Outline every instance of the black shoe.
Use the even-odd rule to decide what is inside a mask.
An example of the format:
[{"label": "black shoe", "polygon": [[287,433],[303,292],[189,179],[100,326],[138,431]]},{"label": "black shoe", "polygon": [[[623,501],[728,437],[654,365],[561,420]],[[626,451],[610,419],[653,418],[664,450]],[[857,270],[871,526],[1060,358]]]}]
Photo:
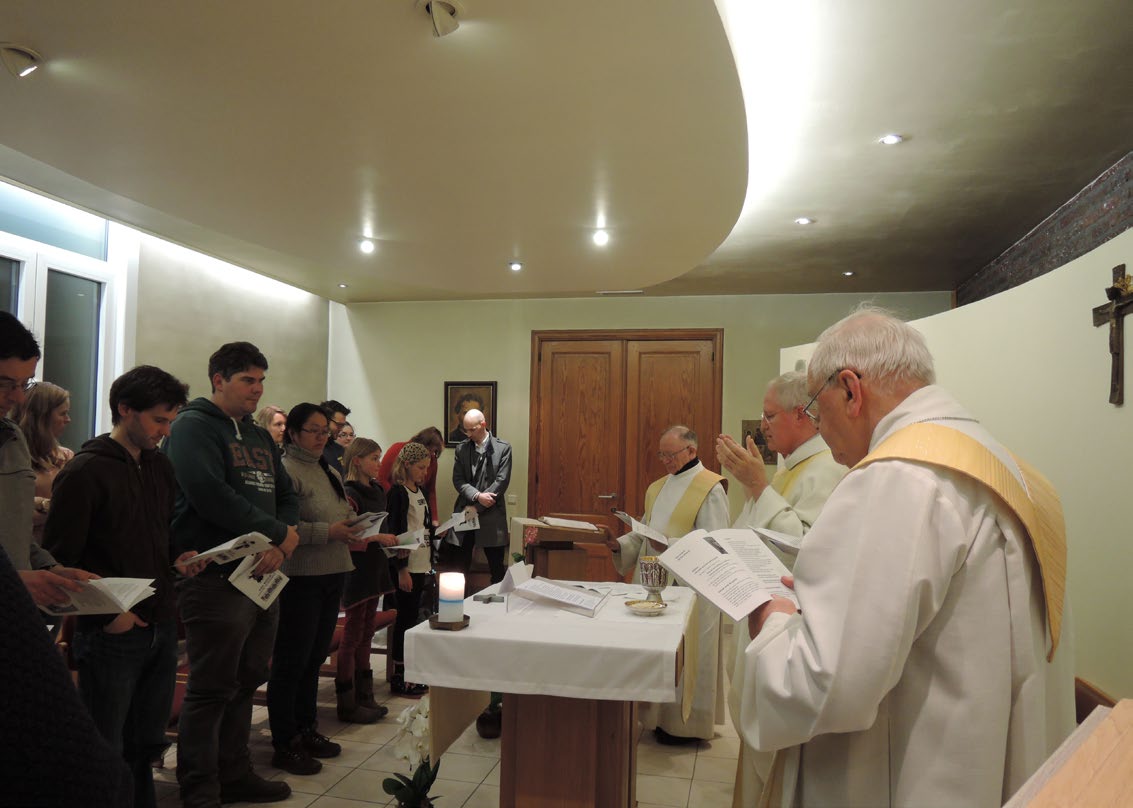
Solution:
[{"label": "black shoe", "polygon": [[482,738],[487,739],[494,739],[500,737],[502,730],[502,712],[501,707],[497,705],[496,707],[488,706],[477,718],[475,724],[478,735]]},{"label": "black shoe", "polygon": [[340,745],[333,742],[313,729],[301,731],[300,735],[303,748],[314,758],[333,758],[339,756],[342,749]]},{"label": "black shoe", "polygon": [[685,737],[672,735],[658,726],[654,731],[655,737],[658,743],[666,745],[684,745],[694,743],[698,740],[692,737]]},{"label": "black shoe", "polygon": [[391,693],[408,698],[420,698],[429,692],[428,685],[405,682],[402,676],[395,674],[390,681],[390,689]]},{"label": "black shoe", "polygon": [[259,803],[279,802],[287,799],[291,795],[291,790],[287,783],[282,781],[269,781],[251,771],[241,780],[220,784],[220,802],[225,804],[238,802]]},{"label": "black shoe", "polygon": [[296,735],[283,747],[276,746],[272,759],[272,766],[296,775],[312,775],[318,773],[322,768],[321,762],[313,758],[304,746],[301,735]]}]

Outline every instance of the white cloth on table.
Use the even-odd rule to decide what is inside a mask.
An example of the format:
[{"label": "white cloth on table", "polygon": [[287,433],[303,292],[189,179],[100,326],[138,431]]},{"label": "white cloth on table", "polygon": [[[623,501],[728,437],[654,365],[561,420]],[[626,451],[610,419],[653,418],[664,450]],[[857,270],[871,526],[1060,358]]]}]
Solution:
[{"label": "white cloth on table", "polygon": [[[946,470],[903,461],[885,461],[849,473],[833,493],[803,545],[794,570],[801,615],[773,614],[745,654],[741,715],[744,739],[758,750],[787,750],[797,763],[797,790],[786,789],[784,805],[980,806],[1002,804],[1074,728],[1073,645],[1068,613],[1055,661],[1047,663],[1048,636],[1038,565],[1020,523],[984,485]],[[912,394],[876,426],[871,449],[900,427],[934,420],[973,436],[1017,473],[1008,453],[944,391],[932,385]]]}]

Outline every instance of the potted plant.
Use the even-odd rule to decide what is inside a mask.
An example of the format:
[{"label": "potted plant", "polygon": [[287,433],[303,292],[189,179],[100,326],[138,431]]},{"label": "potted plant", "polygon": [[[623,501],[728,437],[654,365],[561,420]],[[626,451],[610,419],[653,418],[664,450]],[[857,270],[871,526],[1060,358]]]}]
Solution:
[{"label": "potted plant", "polygon": [[440,762],[431,765],[429,755],[429,697],[425,696],[418,703],[406,708],[398,717],[397,722],[400,726],[394,745],[397,755],[408,762],[412,777],[397,773],[383,781],[383,790],[396,799],[399,808],[433,808],[435,797],[430,797],[429,792],[438,775]]}]

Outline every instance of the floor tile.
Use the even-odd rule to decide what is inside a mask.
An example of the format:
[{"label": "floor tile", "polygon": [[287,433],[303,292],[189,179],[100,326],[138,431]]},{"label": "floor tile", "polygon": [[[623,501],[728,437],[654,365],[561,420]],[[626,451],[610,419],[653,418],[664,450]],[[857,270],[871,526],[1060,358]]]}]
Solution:
[{"label": "floor tile", "polygon": [[733,784],[735,780],[736,768],[736,759],[697,756],[693,777],[693,781],[709,781]]},{"label": "floor tile", "polygon": [[641,774],[658,775],[670,777],[692,778],[697,757],[696,748],[664,746],[656,744],[652,745],[643,743],[638,745],[637,771]]},{"label": "floor tile", "polygon": [[359,764],[358,768],[366,770],[388,772],[398,772],[408,774],[412,773],[411,768],[408,761],[398,755],[392,742],[378,748],[369,758]]},{"label": "floor tile", "polygon": [[496,761],[488,757],[448,752],[441,757],[440,776],[450,780],[480,784],[495,767]]},{"label": "floor tile", "polygon": [[722,783],[694,780],[691,786],[689,802],[689,807],[702,808],[731,808],[733,797],[733,783]]},{"label": "floor tile", "polygon": [[462,808],[499,808],[500,800],[500,790],[498,786],[484,785],[480,785],[473,793],[464,804]]},{"label": "floor tile", "polygon": [[500,782],[501,765],[498,761],[491,771],[486,777],[483,782],[486,785],[493,785],[498,786]]},{"label": "floor tile", "polygon": [[344,740],[353,741],[378,745],[383,745],[394,738],[400,729],[398,725],[387,719],[378,723],[369,725],[359,724],[349,724],[331,737],[337,742]]},{"label": "floor tile", "polygon": [[384,747],[378,744],[358,742],[340,738],[334,741],[342,746],[342,753],[329,761],[335,765],[356,768]]},{"label": "floor tile", "polygon": [[382,772],[357,769],[338,782],[327,794],[331,796],[364,801],[377,801],[383,799],[387,796],[382,787],[382,781],[390,774]]},{"label": "floor tile", "polygon": [[724,757],[734,759],[738,757],[740,742],[738,738],[721,736],[708,741],[700,741],[698,752],[698,757]]},{"label": "floor tile", "polygon": [[448,808],[455,808],[462,805],[478,787],[476,784],[460,782],[439,777],[431,789],[431,793],[442,797],[439,804]]},{"label": "floor tile", "polygon": [[638,774],[636,783],[638,800],[663,806],[674,806],[678,808],[685,808],[688,804],[691,781],[687,779]]},{"label": "floor tile", "polygon": [[376,802],[355,800],[329,796],[322,796],[318,798],[311,804],[310,808],[372,808],[375,806],[384,806],[392,804],[392,798],[388,795],[384,793],[380,795],[381,801]]},{"label": "floor tile", "polygon": [[276,769],[268,769],[261,771],[261,776],[268,776],[273,780],[287,782],[293,792],[308,794],[316,796],[323,794],[353,771],[350,767],[338,766],[324,760],[322,769],[318,773],[311,775],[297,775]]}]

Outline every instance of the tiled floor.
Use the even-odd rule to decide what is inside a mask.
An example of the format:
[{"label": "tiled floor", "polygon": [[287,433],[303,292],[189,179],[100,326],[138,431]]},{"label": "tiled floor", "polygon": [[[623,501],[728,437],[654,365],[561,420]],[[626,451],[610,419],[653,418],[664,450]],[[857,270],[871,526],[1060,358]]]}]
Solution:
[{"label": "tiled floor", "polygon": [[[320,688],[320,730],[343,746],[341,757],[324,761],[323,771],[311,777],[294,776],[270,767],[272,750],[265,706],[254,708],[251,751],[257,772],[266,778],[287,780],[293,790],[289,800],[275,804],[289,808],[359,808],[392,805],[392,799],[382,790],[381,781],[392,772],[408,772],[408,764],[395,756],[391,742],[398,728],[394,720],[403,708],[416,702],[391,696],[385,688],[375,696],[390,708],[390,716],[375,725],[345,725],[335,718],[333,680],[324,679]],[[674,806],[681,808],[730,808],[738,742],[731,725],[717,725],[715,740],[699,742],[697,746],[669,747],[657,744],[650,733],[644,733],[638,748],[637,798],[639,808]],[[432,792],[441,797],[437,808],[497,808],[499,801],[499,742],[480,739],[472,725],[442,758],[440,774]],[[155,771],[160,806],[180,806],[175,777],[175,748],[166,755],[167,768]]]}]

